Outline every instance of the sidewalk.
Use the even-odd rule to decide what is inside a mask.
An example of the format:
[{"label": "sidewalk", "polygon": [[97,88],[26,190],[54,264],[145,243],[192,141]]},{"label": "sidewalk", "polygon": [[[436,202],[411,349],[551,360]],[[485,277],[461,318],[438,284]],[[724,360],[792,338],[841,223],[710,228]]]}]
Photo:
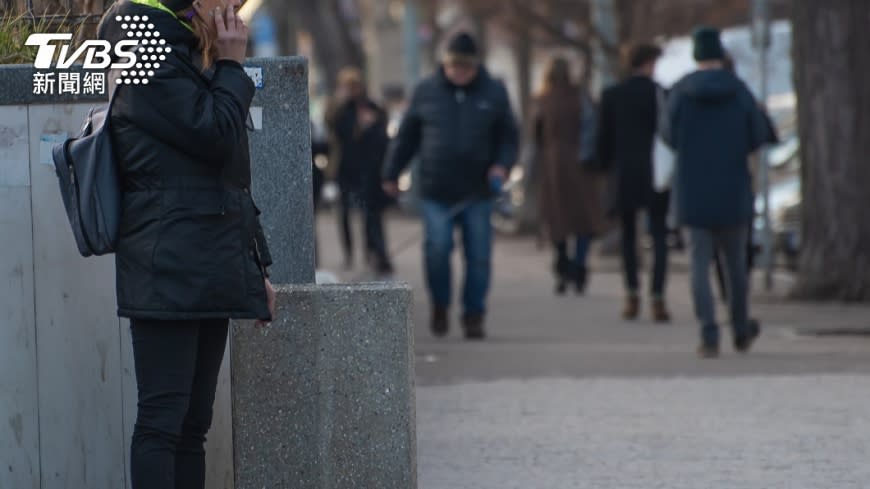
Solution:
[{"label": "sidewalk", "polygon": [[[436,340],[428,334],[428,306],[423,285],[419,245],[396,257],[397,277],[415,287],[420,489],[487,488],[723,488],[862,488],[870,486],[870,472],[861,456],[870,450],[870,339],[862,337],[815,337],[798,334],[811,329],[846,329],[870,327],[870,307],[794,303],[766,293],[753,298],[753,314],[765,324],[763,336],[750,356],[735,355],[726,341],[721,359],[702,361],[694,356],[698,339],[689,292],[686,258],[676,255],[667,294],[675,321],[670,325],[657,325],[646,319],[631,323],[621,321],[622,290],[618,261],[596,258],[587,295],[554,296],[549,251],[536,249],[534,239],[500,239],[496,245],[494,282],[488,320],[489,340],[484,343],[464,343],[456,326],[459,310],[453,311],[454,327],[448,340]],[[334,221],[322,215],[319,228],[326,267],[341,264]],[[417,221],[393,217],[388,225],[391,243],[400,243],[420,230]]]}]

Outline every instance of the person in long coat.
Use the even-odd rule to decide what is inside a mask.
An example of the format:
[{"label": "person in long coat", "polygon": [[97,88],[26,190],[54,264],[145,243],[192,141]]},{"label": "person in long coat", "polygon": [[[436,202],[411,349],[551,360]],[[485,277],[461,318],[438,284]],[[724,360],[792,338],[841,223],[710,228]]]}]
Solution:
[{"label": "person in long coat", "polygon": [[653,151],[659,116],[658,102],[661,89],[653,79],[656,63],[661,54],[661,49],[655,45],[641,44],[631,48],[628,58],[629,77],[607,89],[602,93],[596,151],[599,167],[609,171],[609,214],[621,220],[623,270],[627,295],[622,317],[628,320],[635,320],[640,312],[640,279],[638,271],[638,249],[637,214],[646,210],[649,220],[649,229],[653,239],[654,260],[650,289],[652,318],[657,322],[668,322],[670,317],[665,298],[668,259],[667,236],[667,220],[670,192],[657,192],[653,184]]},{"label": "person in long coat", "polygon": [[[601,178],[588,170],[580,163],[582,120],[583,112],[593,110],[591,103],[584,97],[582,88],[572,80],[570,65],[565,59],[557,58],[551,62],[546,74],[543,88],[535,101],[534,127],[539,169],[539,204],[540,214],[552,241],[555,251],[554,270],[557,282],[557,293],[565,293],[568,283],[574,283],[581,294],[585,290],[587,279],[587,255],[592,238],[603,230],[605,224],[601,198]],[[568,243],[573,238],[575,246],[573,256],[568,253]]]}]

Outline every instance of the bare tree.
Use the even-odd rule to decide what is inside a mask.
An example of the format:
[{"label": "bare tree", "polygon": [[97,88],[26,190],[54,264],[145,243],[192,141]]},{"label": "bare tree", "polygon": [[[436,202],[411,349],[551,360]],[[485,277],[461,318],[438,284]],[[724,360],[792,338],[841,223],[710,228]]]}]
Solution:
[{"label": "bare tree", "polygon": [[864,0],[839,0],[835,2],[812,2],[794,0],[792,14],[794,38],[794,65],[797,94],[803,181],[802,219],[803,225],[799,283],[795,294],[802,298],[870,301],[870,221],[867,217],[867,190],[870,185],[870,138],[866,137],[870,129],[870,69],[866,62],[865,46],[870,45],[870,31],[867,27],[870,5]]}]

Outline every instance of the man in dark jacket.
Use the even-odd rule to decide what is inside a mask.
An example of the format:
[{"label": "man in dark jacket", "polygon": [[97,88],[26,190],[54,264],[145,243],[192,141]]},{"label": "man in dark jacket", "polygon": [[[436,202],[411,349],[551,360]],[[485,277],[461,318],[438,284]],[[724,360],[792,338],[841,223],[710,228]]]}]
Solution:
[{"label": "man in dark jacket", "polygon": [[482,339],[484,335],[485,302],[490,283],[492,238],[491,216],[493,191],[499,190],[517,156],[518,135],[507,92],[503,84],[493,79],[481,65],[475,40],[467,34],[460,34],[451,41],[441,70],[418,85],[400,128],[395,147],[386,171],[384,189],[391,194],[398,194],[397,179],[415,155],[419,155],[419,170],[425,233],[426,274],[433,304],[432,331],[437,337],[448,333],[448,309],[451,299],[451,281],[450,258],[453,245],[453,229],[458,225],[462,230],[466,264],[463,323],[467,339]]},{"label": "man in dark jacket", "polygon": [[330,130],[339,154],[338,179],[341,195],[341,213],[340,218],[346,262],[348,266],[352,264],[353,246],[350,217],[353,208],[360,208],[364,214],[366,250],[373,263],[375,271],[380,274],[391,274],[393,270],[387,251],[382,215],[386,202],[380,181],[389,140],[387,132],[387,113],[371,100],[367,93],[362,72],[355,68],[348,68],[341,71],[339,83],[345,98],[330,119]]},{"label": "man in dark jacket", "polygon": [[670,198],[669,192],[655,192],[653,185],[653,146],[657,128],[659,87],[652,78],[661,50],[658,46],[644,44],[634,47],[629,54],[631,77],[603,92],[601,103],[597,150],[600,165],[610,171],[610,213],[620,218],[622,234],[622,256],[627,296],[623,315],[625,319],[636,319],[640,309],[636,224],[638,212],[647,209],[654,246],[654,265],[651,286],[653,320],[664,323],[670,320],[664,293],[667,270],[667,217]]},{"label": "man in dark jacket", "polygon": [[692,284],[696,313],[701,324],[702,343],[698,353],[703,357],[716,357],[719,352],[719,331],[709,279],[710,266],[716,249],[724,250],[729,288],[729,302],[736,350],[746,353],[759,333],[757,324],[751,324],[748,318],[747,295],[746,238],[753,215],[753,201],[748,156],[764,144],[767,133],[763,117],[752,94],[741,80],[724,66],[725,53],[717,29],[701,28],[696,31],[694,55],[699,64],[699,70],[687,76],[675,85],[668,106],[668,126],[664,132],[665,139],[677,152],[675,183],[679,221],[691,231]]}]

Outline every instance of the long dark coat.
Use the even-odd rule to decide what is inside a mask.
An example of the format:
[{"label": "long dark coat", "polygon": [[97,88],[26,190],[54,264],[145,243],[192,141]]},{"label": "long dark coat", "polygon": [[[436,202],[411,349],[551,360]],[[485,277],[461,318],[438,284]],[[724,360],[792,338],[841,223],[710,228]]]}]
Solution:
[{"label": "long dark coat", "polygon": [[198,41],[171,13],[122,0],[112,6],[99,31],[101,39],[116,41],[125,37],[115,15],[146,15],[172,49],[146,85],[126,85],[120,88],[111,115],[112,136],[122,172],[123,195],[120,237],[116,254],[118,307],[120,316],[138,319],[177,320],[212,318],[269,319],[264,277],[271,260],[250,189],[251,172],[247,133],[248,112],[256,88],[239,63],[219,60],[214,70],[203,74],[196,56]]},{"label": "long dark coat", "polygon": [[597,156],[601,165],[609,171],[608,190],[608,211],[612,216],[624,211],[648,208],[654,200],[652,152],[658,117],[656,83],[647,76],[634,76],[609,88],[602,94],[598,132]]},{"label": "long dark coat", "polygon": [[602,183],[601,177],[587,170],[580,163],[580,149],[582,110],[593,110],[583,102],[580,88],[574,87],[559,93],[553,92],[539,96],[536,101],[534,124],[537,147],[537,157],[539,186],[539,208],[541,218],[553,240],[560,241],[570,236],[592,236],[604,231],[605,223],[601,197]]}]

